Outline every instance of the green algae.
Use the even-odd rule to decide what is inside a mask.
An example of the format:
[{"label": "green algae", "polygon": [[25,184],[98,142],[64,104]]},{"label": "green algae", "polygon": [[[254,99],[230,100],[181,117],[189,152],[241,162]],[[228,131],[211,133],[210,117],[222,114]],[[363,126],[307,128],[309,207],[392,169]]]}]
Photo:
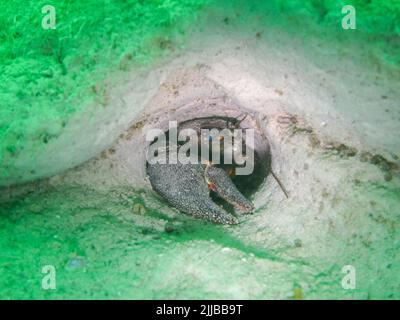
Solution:
[{"label": "green algae", "polygon": [[[7,176],[8,168],[13,165],[13,159],[30,146],[30,152],[40,151],[50,140],[59,136],[73,114],[82,110],[92,101],[97,101],[99,94],[104,106],[107,93],[102,82],[116,72],[129,70],[138,65],[149,64],[159,57],[179,48],[179,43],[185,35],[186,30],[205,1],[147,1],[145,5],[140,1],[100,1],[93,0],[84,2],[62,1],[9,1],[0,3],[0,62],[0,137],[1,141],[0,154],[1,176]],[[42,6],[52,4],[56,10],[56,29],[43,29],[40,22],[44,16],[41,12]]]},{"label": "green algae", "polygon": [[[274,249],[248,244],[243,235],[234,235],[232,228],[205,223],[181,216],[171,219],[146,201],[146,195],[143,191],[114,190],[105,194],[82,187],[72,187],[33,193],[27,196],[3,204],[0,208],[0,246],[2,250],[0,257],[0,299],[57,299],[68,298],[83,299],[126,298],[130,299],[213,298],[248,298],[255,299],[272,298],[291,299],[301,286],[303,299],[324,298],[357,299],[398,298],[398,292],[393,290],[398,282],[399,265],[388,257],[395,256],[399,244],[393,243],[392,249],[382,250],[387,242],[392,242],[398,236],[398,228],[391,229],[393,234],[388,236],[381,222],[362,232],[357,232],[357,236],[365,239],[365,246],[355,255],[351,252],[335,257],[334,263],[310,256],[304,260],[295,253],[302,248],[298,243],[285,247],[280,246]],[[348,262],[357,266],[357,290],[344,290],[340,285],[343,275],[340,268]],[[56,290],[46,290],[42,288],[42,268],[47,265],[55,266],[56,274]],[[146,210],[145,214],[133,214],[133,207],[140,202]],[[384,237],[374,242],[370,241],[370,232],[379,232]],[[358,238],[348,238],[348,243],[358,246]],[[121,201],[120,194],[129,194],[125,201]],[[374,211],[372,220],[381,214]]]}]

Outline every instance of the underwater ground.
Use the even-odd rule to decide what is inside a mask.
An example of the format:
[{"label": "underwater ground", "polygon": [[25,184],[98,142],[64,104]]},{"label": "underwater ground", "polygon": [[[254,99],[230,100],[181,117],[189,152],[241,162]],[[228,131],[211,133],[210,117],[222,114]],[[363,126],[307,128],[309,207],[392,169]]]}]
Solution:
[{"label": "underwater ground", "polygon": [[[324,0],[217,1],[207,0],[29,1],[0,2],[0,299],[11,299],[400,299],[400,3],[396,0]],[[290,194],[287,200],[270,175],[252,198],[257,210],[236,226],[213,225],[184,215],[169,206],[151,190],[145,176],[142,137],[147,125],[146,119],[155,113],[169,112],[189,99],[205,97],[209,94],[233,97],[244,106],[266,116],[261,120],[271,145],[272,166]],[[342,7],[351,4],[356,10],[356,29],[342,29]],[[53,5],[56,11],[56,29],[42,28],[43,5]],[[49,266],[55,273],[55,289],[42,284]]]}]

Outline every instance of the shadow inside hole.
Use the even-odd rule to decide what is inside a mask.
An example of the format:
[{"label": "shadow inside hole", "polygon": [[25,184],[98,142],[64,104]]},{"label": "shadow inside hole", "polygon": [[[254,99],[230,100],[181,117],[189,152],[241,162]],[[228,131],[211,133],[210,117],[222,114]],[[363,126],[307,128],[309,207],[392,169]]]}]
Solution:
[{"label": "shadow inside hole", "polygon": [[[270,172],[271,164],[271,158],[269,153],[260,153],[256,151],[258,150],[254,150],[254,169],[251,174],[247,175],[234,175],[230,178],[237,188],[246,198],[251,200],[253,196],[265,181],[267,177]],[[215,192],[211,192],[210,195],[214,202],[223,207],[227,211],[231,213],[235,213],[233,206],[228,203],[224,200],[217,194]],[[220,167],[224,168],[228,174],[234,169],[242,166],[235,164],[231,165],[217,165]]]}]

